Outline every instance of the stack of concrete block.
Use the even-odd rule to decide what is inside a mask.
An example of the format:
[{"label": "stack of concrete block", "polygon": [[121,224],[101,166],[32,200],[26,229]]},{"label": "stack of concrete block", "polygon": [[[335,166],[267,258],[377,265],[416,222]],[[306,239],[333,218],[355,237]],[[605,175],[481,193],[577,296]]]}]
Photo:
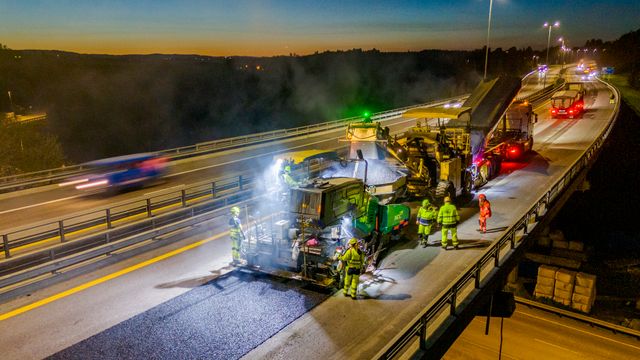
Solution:
[{"label": "stack of concrete block", "polygon": [[556,273],[559,269],[556,267],[545,265],[540,265],[538,269],[538,273],[534,295],[535,297],[553,299],[554,296],[555,278]]},{"label": "stack of concrete block", "polygon": [[566,240],[562,231],[557,229],[555,230],[550,231],[549,236],[552,242],[552,247],[557,248],[564,249],[568,249],[570,243]]},{"label": "stack of concrete block", "polygon": [[548,235],[542,235],[538,237],[537,238],[537,244],[538,246],[547,248],[550,247],[552,242],[551,239]]},{"label": "stack of concrete block", "polygon": [[577,241],[569,241],[568,245],[568,249],[571,250],[581,252],[585,251],[584,250],[584,243]]},{"label": "stack of concrete block", "polygon": [[553,296],[553,300],[564,305],[569,306],[572,304],[572,298],[574,287],[576,272],[568,270],[563,269],[559,269],[555,274],[555,286]]},{"label": "stack of concrete block", "polygon": [[594,275],[583,273],[577,273],[575,279],[575,284],[572,297],[572,307],[577,310],[587,313],[590,312],[596,297],[596,276]]}]

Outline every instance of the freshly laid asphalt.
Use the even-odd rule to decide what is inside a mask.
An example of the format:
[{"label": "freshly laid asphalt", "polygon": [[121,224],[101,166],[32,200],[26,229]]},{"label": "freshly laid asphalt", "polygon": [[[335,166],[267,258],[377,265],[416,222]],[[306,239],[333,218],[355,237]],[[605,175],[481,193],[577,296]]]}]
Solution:
[{"label": "freshly laid asphalt", "polygon": [[237,359],[269,338],[293,321],[327,298],[329,294],[306,289],[299,282],[269,277],[264,275],[235,271],[225,276],[209,282],[52,355],[50,359]]}]

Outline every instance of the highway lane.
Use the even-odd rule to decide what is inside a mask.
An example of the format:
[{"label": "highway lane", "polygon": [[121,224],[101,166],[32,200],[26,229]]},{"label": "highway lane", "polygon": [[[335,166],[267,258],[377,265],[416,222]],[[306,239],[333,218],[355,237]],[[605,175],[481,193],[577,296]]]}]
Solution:
[{"label": "highway lane", "polygon": [[608,101],[609,91],[598,84],[593,84],[599,91],[584,119],[570,120],[549,120],[548,105],[537,109],[540,121],[536,133],[545,133],[537,137],[534,149],[537,153],[525,167],[516,165],[488,184],[482,191],[492,203],[493,215],[489,223],[490,233],[477,234],[476,203],[471,203],[461,209],[462,222],[458,231],[462,249],[458,251],[444,251],[436,247],[424,249],[404,246],[396,250],[383,261],[382,270],[365,284],[364,289],[373,301],[350,302],[339,295],[331,298],[305,315],[247,355],[247,359],[296,357],[316,359],[325,358],[371,358],[401,330],[454,279],[483,254],[483,245],[500,238],[503,229],[521,216],[568,168],[590,145],[593,140],[608,123],[613,108]]},{"label": "highway lane", "polygon": [[[154,186],[110,196],[103,194],[92,194],[82,193],[71,187],[48,186],[0,195],[0,232],[13,228],[49,219],[55,219],[71,214],[126,201],[150,193],[201,182],[210,179],[265,166],[271,161],[273,154],[285,150],[299,150],[312,148],[333,149],[341,146],[335,140],[344,136],[344,130],[335,130],[277,142],[251,146],[177,161],[171,163],[169,175],[163,182]],[[523,79],[523,94],[529,94],[540,89],[542,84],[537,80],[537,73],[533,72]],[[399,132],[414,124],[410,120],[399,118],[393,118],[383,123],[394,132]],[[550,70],[552,76],[557,76],[558,68]]]},{"label": "highway lane", "polygon": [[[608,90],[601,90],[585,119],[560,121],[552,120],[539,108],[540,118],[537,132],[544,133],[536,139],[535,149],[538,153],[527,166],[516,166],[490,183],[483,191],[493,203],[494,213],[488,227],[497,231],[481,234],[476,233],[475,202],[460,209],[464,220],[459,232],[463,249],[458,251],[443,251],[437,247],[421,248],[413,241],[403,244],[384,260],[381,271],[362,286],[368,297],[359,301],[353,301],[336,294],[248,354],[245,358],[370,358],[391,338],[395,335],[453,279],[482,254],[482,245],[499,238],[501,229],[519,216],[580,154],[605,125],[612,108],[608,101]],[[10,349],[7,358],[42,357],[62,349],[209,280],[227,269],[230,243],[223,233],[227,228],[222,222],[212,225],[201,237],[191,240],[210,239],[207,243],[169,258],[66,296],[0,322],[0,331],[5,335],[0,341],[2,349]],[[154,252],[97,271],[2,305],[3,312],[35,302],[152,257]],[[37,342],[33,343],[33,334],[38,334]],[[183,244],[173,244],[172,249]]]},{"label": "highway lane", "polygon": [[[251,146],[173,162],[170,172],[160,185],[110,196],[103,194],[83,194],[70,187],[49,186],[44,189],[27,190],[19,194],[10,194],[0,200],[0,229],[3,230],[52,218],[59,218],[65,215],[121,202],[151,193],[184,185],[186,186],[210,179],[224,177],[230,174],[253,170],[259,171],[270,164],[274,154],[284,151],[311,149],[334,149],[344,147],[346,143],[339,143],[337,139],[345,136],[344,130],[335,130],[271,143]],[[404,119],[397,117],[385,122],[392,132],[400,131],[414,124],[413,120]]]},{"label": "highway lane", "polygon": [[[615,334],[609,331],[580,322],[518,304],[513,317],[504,319],[502,337],[502,351],[501,355],[503,359],[525,360],[550,359],[562,360],[581,359],[640,359],[640,344],[636,339],[622,334]],[[500,336],[501,318],[491,318],[490,323],[489,335],[485,335],[486,317],[476,317],[465,330],[452,346],[443,358],[448,360],[459,359],[494,360],[498,358],[500,347]]]}]

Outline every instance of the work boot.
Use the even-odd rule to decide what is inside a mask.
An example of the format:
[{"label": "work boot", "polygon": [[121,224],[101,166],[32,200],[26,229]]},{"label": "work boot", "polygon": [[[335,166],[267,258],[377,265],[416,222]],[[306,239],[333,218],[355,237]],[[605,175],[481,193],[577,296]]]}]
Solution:
[{"label": "work boot", "polygon": [[352,300],[357,300],[357,296],[355,295],[353,295],[351,296]]},{"label": "work boot", "polygon": [[454,248],[456,250],[460,249],[459,248],[459,245],[455,245]]},{"label": "work boot", "polygon": [[348,296],[348,292],[347,291],[343,291],[343,294],[345,297]]},{"label": "work boot", "polygon": [[442,245],[442,249],[445,250],[447,250],[447,245]]}]

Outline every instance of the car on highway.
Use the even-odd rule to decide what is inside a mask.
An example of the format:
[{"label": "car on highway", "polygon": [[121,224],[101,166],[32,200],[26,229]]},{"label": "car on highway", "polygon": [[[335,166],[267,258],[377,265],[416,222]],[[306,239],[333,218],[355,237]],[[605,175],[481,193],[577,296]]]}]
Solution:
[{"label": "car on highway", "polygon": [[90,170],[88,174],[70,179],[59,186],[73,185],[78,190],[88,191],[89,190],[102,190],[119,191],[131,188],[145,186],[159,179],[166,173],[167,165],[167,158],[155,153],[140,153],[97,160],[85,164]]}]

